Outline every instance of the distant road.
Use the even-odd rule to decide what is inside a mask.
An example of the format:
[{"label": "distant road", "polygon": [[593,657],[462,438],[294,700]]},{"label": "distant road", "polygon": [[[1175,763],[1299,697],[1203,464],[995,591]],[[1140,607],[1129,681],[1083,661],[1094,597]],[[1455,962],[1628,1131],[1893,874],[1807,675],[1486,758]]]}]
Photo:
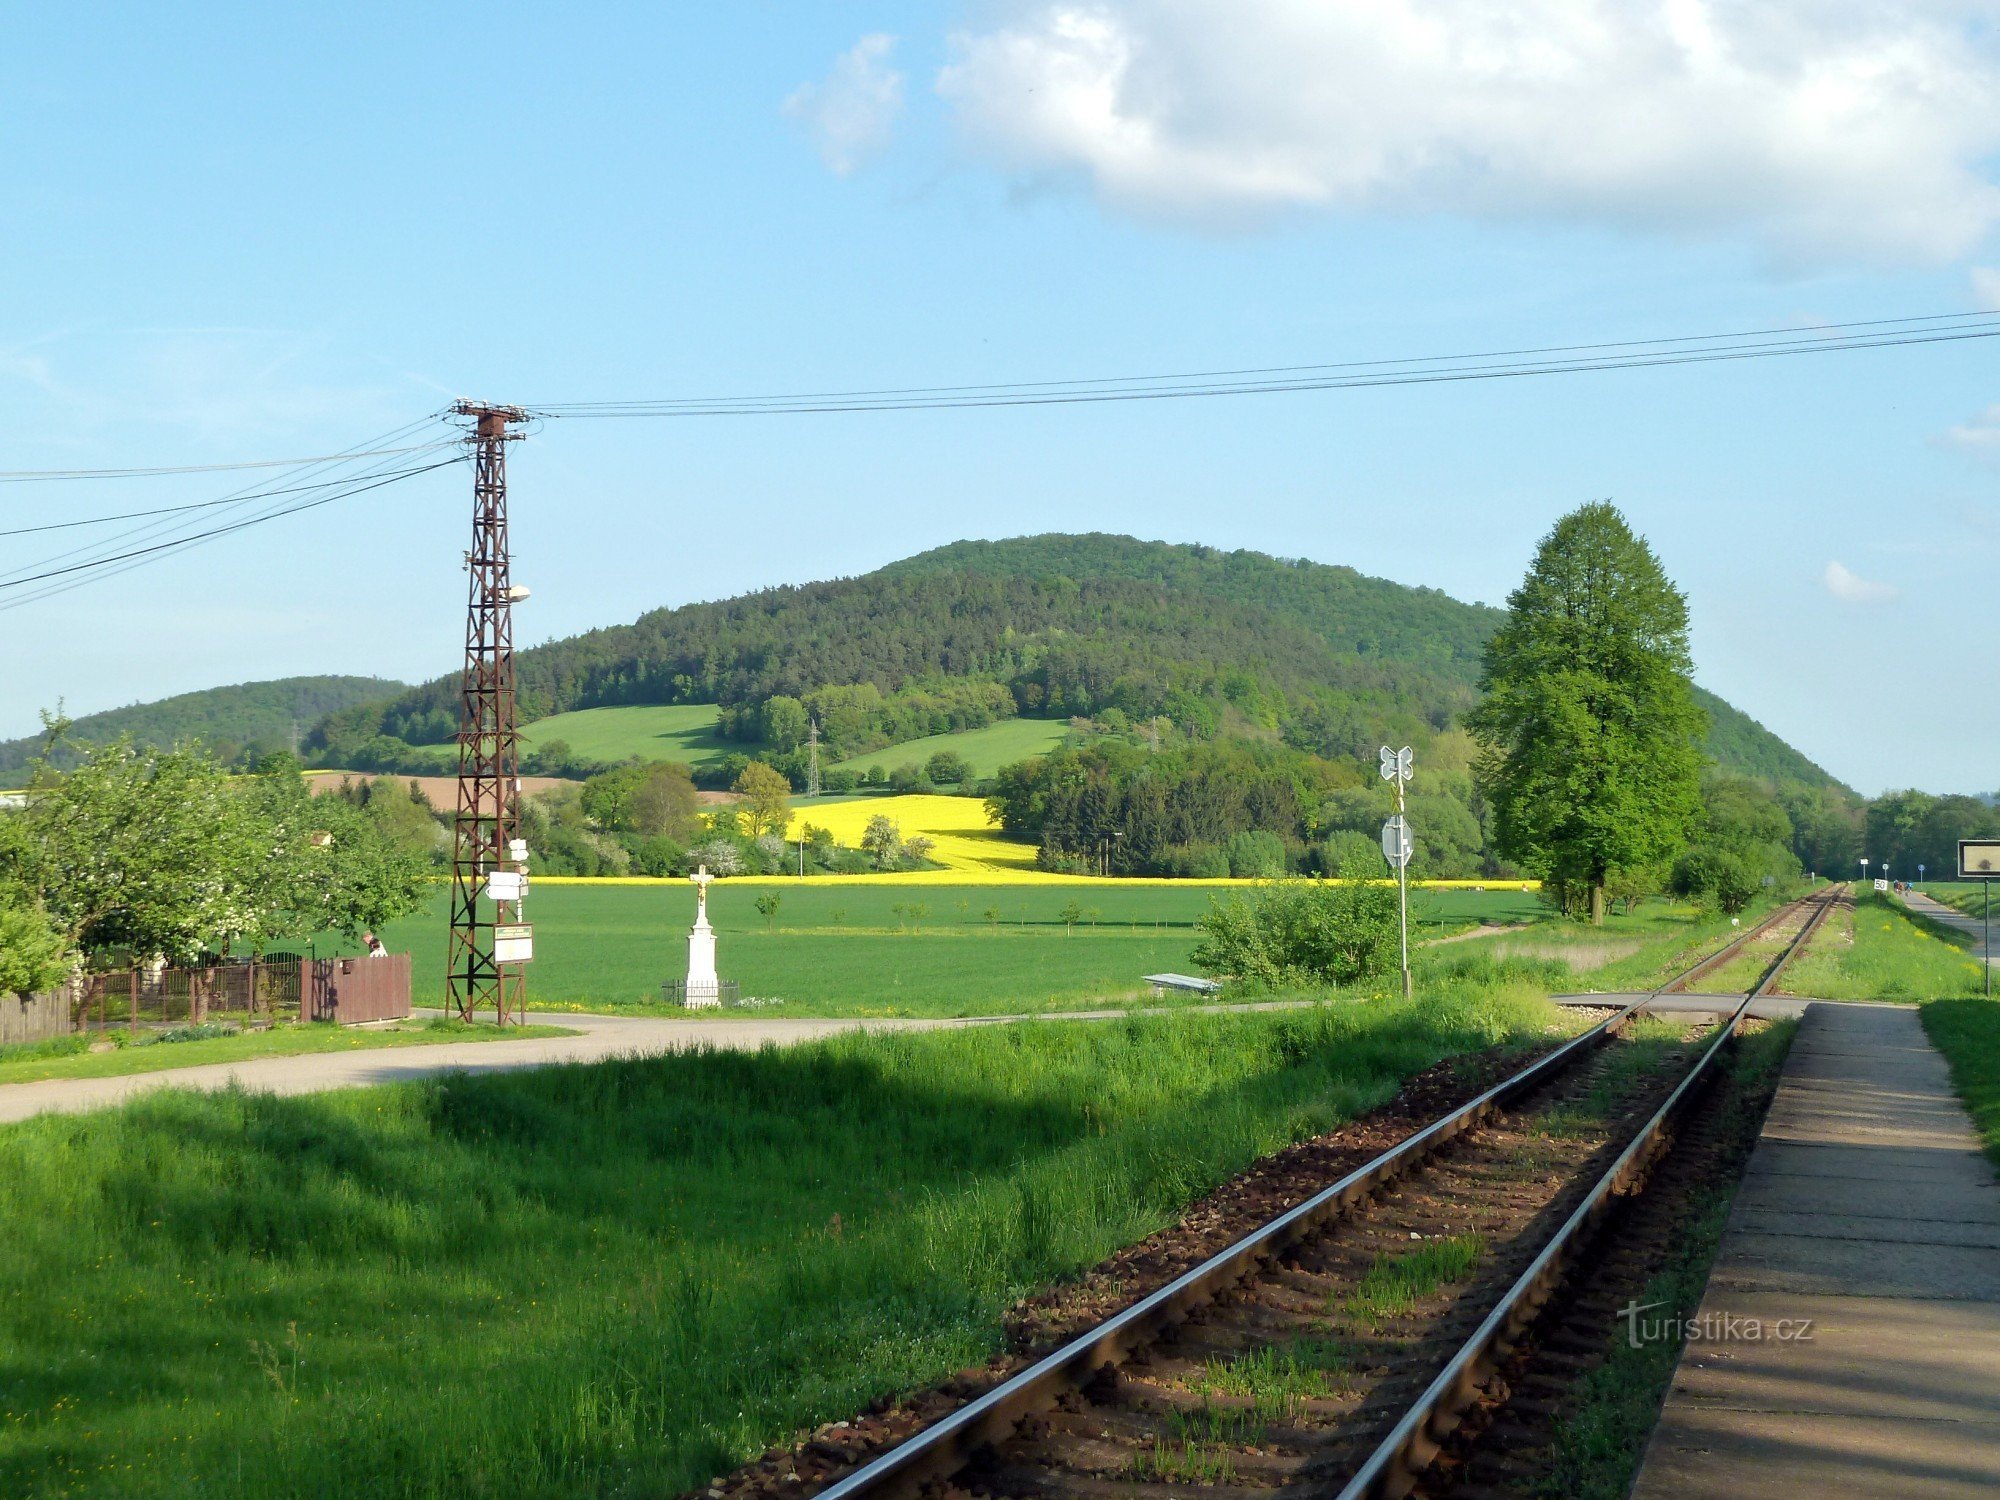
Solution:
[{"label": "distant road", "polygon": [[[1980,918],[1963,914],[1918,892],[1910,891],[1903,898],[1910,909],[1941,924],[1966,934],[1972,941],[1972,957],[1985,959],[1989,964],[1993,962],[1993,954],[1982,946],[1982,923]],[[2000,911],[1996,911],[1996,927],[2000,927]]]},{"label": "distant road", "polygon": [[[0,1123],[12,1123],[45,1113],[86,1111],[114,1106],[146,1092],[167,1087],[217,1091],[236,1085],[251,1091],[292,1095],[424,1079],[450,1073],[483,1074],[710,1047],[749,1052],[767,1045],[787,1046],[849,1032],[923,1031],[1011,1023],[1029,1019],[1092,1020],[1116,1019],[1139,1013],[1131,1009],[1104,1009],[1039,1016],[998,1016],[963,1018],[673,1018],[535,1013],[534,1021],[575,1029],[578,1035],[274,1057],[104,1078],[54,1079],[0,1086]],[[1276,1010],[1309,1006],[1311,1001],[1280,1001],[1231,1006],[1175,1007],[1179,1010]]]}]

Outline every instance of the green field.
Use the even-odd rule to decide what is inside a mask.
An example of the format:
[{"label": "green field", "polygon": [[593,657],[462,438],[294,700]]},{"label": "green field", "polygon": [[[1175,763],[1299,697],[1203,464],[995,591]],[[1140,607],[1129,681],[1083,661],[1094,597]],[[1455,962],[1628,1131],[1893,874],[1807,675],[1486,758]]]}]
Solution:
[{"label": "green field", "polygon": [[[1197,919],[1215,894],[1204,889],[1016,886],[855,886],[828,879],[787,886],[718,884],[709,899],[723,977],[741,982],[743,996],[784,1002],[767,1010],[778,1015],[970,1015],[1037,1012],[1143,997],[1145,973],[1187,970]],[[656,1004],[660,982],[684,977],[694,894],[683,886],[551,885],[533,890],[525,913],[535,926],[536,957],[528,972],[530,1007],[594,1009]],[[1544,911],[1530,893],[1451,891],[1414,893],[1413,942],[1485,921],[1530,922]],[[383,929],[388,945],[413,953],[413,981],[419,1005],[442,993],[448,899],[441,891],[426,912]],[[768,923],[752,903],[766,894],[779,897],[778,913]],[[1072,930],[1060,914],[1073,901],[1084,913]]]},{"label": "green field", "polygon": [[594,708],[553,715],[521,727],[522,750],[531,751],[558,739],[567,743],[577,758],[588,761],[617,762],[635,757],[647,761],[675,761],[694,766],[720,760],[731,752],[755,753],[761,745],[722,739],[716,732],[718,708],[711,704],[631,705]]},{"label": "green field", "polygon": [[703,1053],[294,1097],[161,1091],[117,1110],[0,1126],[0,1492],[10,1496],[103,1495],[490,1497],[682,1494],[773,1443],[988,1358],[1003,1346],[1002,1316],[1016,1300],[1175,1220],[1187,1204],[1264,1153],[1318,1133],[1387,1099],[1403,1078],[1446,1055],[1542,1038],[1566,1021],[1519,981],[1271,1014],[1186,1015],[839,1039],[761,1054]]},{"label": "green field", "polygon": [[[646,761],[673,760],[696,766],[715,762],[732,753],[756,754],[763,746],[721,738],[716,731],[718,708],[712,704],[622,705],[579,710],[543,718],[521,727],[523,751],[532,751],[557,738],[567,743],[579,760],[617,762],[636,757]],[[978,777],[992,776],[1001,765],[1045,752],[1061,742],[1069,727],[1065,721],[1009,719],[978,729],[911,740],[839,762],[840,767],[859,771],[877,765],[888,771],[909,763],[923,764],[935,752],[950,749],[967,759]],[[435,747],[442,765],[455,752],[449,747]]]},{"label": "green field", "polygon": [[952,751],[968,761],[976,778],[992,777],[1004,765],[1046,753],[1060,744],[1069,731],[1066,721],[1013,718],[976,729],[919,738],[839,761],[838,768],[862,771],[874,766],[888,772],[908,764],[924,765],[931,756],[941,751]]}]

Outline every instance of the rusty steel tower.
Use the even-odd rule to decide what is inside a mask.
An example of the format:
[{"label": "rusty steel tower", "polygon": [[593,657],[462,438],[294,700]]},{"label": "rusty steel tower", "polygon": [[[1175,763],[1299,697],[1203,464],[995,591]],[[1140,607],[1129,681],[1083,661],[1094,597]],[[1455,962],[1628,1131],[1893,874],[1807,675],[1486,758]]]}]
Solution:
[{"label": "rusty steel tower", "polygon": [[513,669],[512,605],[526,594],[510,582],[505,445],[523,435],[511,429],[527,420],[522,409],[460,401],[451,410],[472,423],[467,442],[476,450],[472,546],[467,555],[468,612],[460,707],[459,748],[447,991],[448,1009],[467,1020],[490,1003],[501,1026],[520,1018],[526,1000],[523,965],[496,957],[496,923],[520,920],[520,888],[515,878],[525,869],[521,849],[515,844],[519,802],[518,751]]}]

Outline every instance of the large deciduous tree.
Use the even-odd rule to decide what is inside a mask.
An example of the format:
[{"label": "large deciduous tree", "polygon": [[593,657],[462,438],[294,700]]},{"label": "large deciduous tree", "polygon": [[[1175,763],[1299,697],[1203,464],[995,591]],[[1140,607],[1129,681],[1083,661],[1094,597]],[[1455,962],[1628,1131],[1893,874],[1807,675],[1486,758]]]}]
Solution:
[{"label": "large deciduous tree", "polygon": [[1683,849],[1701,817],[1699,744],[1707,718],[1693,697],[1685,599],[1666,576],[1653,552],[1612,505],[1598,501],[1563,518],[1542,542],[1524,582],[1509,598],[1509,617],[1487,646],[1482,688],[1487,696],[1467,721],[1483,745],[1479,777],[1492,810],[1492,840],[1500,853],[1541,875],[1561,892],[1587,891],[1592,921],[1603,921],[1607,883],[1615,872],[1659,865]]},{"label": "large deciduous tree", "polygon": [[735,779],[732,789],[744,797],[741,812],[752,836],[767,833],[782,835],[789,820],[791,784],[783,774],[760,762],[751,762]]}]

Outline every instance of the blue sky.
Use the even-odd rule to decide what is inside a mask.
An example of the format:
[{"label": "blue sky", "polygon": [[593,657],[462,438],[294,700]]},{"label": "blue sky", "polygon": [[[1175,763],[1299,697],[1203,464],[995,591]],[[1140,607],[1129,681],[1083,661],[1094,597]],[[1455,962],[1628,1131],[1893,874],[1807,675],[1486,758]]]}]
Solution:
[{"label": "blue sky", "polygon": [[[1574,0],[1228,7],[1215,0],[1115,0],[1069,7],[998,1],[964,6],[757,3],[457,12],[359,4],[311,17],[217,4],[88,20],[66,8],[10,6],[0,74],[0,469],[208,463],[328,452],[425,415],[457,394],[530,402],[1033,379],[1428,354],[2000,307],[2000,56],[1985,8],[1953,3],[1603,6]],[[2000,787],[2000,703],[1983,691],[1985,622],[2000,558],[2000,342],[1503,383],[1056,409],[550,424],[512,454],[516,575],[535,589],[517,628],[529,643],[764,584],[854,573],[955,538],[1090,528],[1305,556],[1500,603],[1555,517],[1594,497],[1619,502],[1690,596],[1700,679],[1857,786]],[[324,671],[424,678],[456,666],[468,476],[451,468],[0,615],[0,735],[23,733],[60,697],[77,713],[230,681]],[[213,498],[240,475],[0,488],[5,526]],[[0,537],[0,572],[26,567],[82,538]]]}]

